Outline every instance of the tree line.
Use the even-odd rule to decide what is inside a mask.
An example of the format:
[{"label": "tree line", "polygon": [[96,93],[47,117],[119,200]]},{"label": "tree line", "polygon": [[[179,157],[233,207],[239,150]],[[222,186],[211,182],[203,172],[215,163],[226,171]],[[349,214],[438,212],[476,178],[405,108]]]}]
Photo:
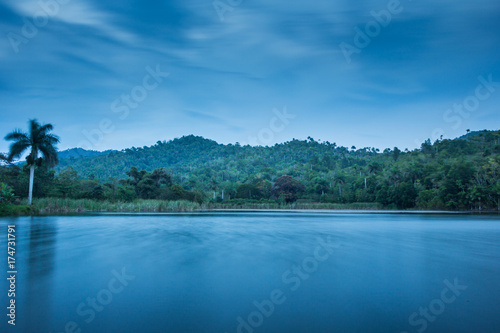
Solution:
[{"label": "tree line", "polygon": [[[419,149],[403,151],[396,147],[382,151],[375,148],[342,147],[327,141],[320,142],[310,137],[306,140],[294,140],[269,147],[242,146],[238,144],[223,145],[207,139],[190,135],[167,142],[158,141],[154,146],[99,153],[89,152],[80,158],[70,151],[58,153],[59,164],[52,170],[50,161],[41,160],[34,176],[33,197],[91,198],[96,200],[131,201],[138,199],[185,200],[201,203],[205,202],[222,203],[230,202],[321,203],[349,204],[354,203],[376,203],[386,208],[411,209],[491,210],[500,209],[500,131],[480,131],[469,133],[455,140],[442,139],[424,142]],[[32,164],[27,161],[23,166],[5,162],[0,167],[0,193],[9,192],[7,196],[21,198],[29,196],[29,181]]]}]

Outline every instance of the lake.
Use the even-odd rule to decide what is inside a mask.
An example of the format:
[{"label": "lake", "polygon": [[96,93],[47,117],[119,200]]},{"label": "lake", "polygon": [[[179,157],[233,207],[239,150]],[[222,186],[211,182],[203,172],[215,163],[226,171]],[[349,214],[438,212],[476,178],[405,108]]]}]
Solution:
[{"label": "lake", "polygon": [[25,332],[268,332],[500,332],[500,216],[496,215],[269,212],[183,214],[106,214],[76,216],[0,218],[1,277],[7,273],[7,225],[15,225],[16,247],[16,328],[7,324],[9,282],[2,278],[1,295],[3,313],[0,331]]}]

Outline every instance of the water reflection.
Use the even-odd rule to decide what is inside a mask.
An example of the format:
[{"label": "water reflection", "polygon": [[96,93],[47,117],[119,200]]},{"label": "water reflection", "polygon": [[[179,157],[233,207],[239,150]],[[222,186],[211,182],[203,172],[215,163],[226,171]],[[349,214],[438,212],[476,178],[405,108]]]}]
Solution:
[{"label": "water reflection", "polygon": [[29,241],[29,259],[28,276],[30,280],[50,274],[54,267],[54,261],[56,245],[57,228],[55,223],[51,219],[46,219],[42,221],[34,217],[30,226]]},{"label": "water reflection", "polygon": [[53,291],[53,281],[52,276],[55,264],[57,225],[52,219],[46,219],[32,218],[29,228],[28,260],[29,264],[27,268],[25,316],[30,319],[25,331],[48,331],[51,319],[51,302]]}]

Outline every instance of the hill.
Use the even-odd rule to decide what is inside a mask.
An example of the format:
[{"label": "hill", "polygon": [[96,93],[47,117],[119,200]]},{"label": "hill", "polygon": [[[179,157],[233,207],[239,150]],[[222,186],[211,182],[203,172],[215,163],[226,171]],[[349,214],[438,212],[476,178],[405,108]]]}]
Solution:
[{"label": "hill", "polygon": [[[189,200],[222,202],[236,198],[243,200],[269,200],[273,202],[293,202],[298,199],[302,202],[337,203],[376,203],[387,208],[454,209],[500,209],[500,131],[484,131],[468,133],[454,140],[438,140],[433,143],[428,140],[418,149],[411,151],[402,151],[396,147],[381,152],[374,148],[347,148],[328,142],[319,142],[310,137],[306,140],[294,140],[269,147],[242,146],[238,144],[223,145],[211,140],[191,135],[147,147],[126,149],[121,151],[93,152],[78,150],[62,152],[56,175],[38,171],[38,195],[69,196],[68,183],[82,182],[80,196],[92,198],[94,194],[103,197],[120,198],[119,192],[126,198],[184,198]],[[14,181],[7,182],[22,196],[25,188]],[[7,170],[2,172],[7,180]]]},{"label": "hill", "polygon": [[421,153],[431,153],[427,150],[434,150],[433,157],[445,159],[469,156],[471,157],[477,154],[485,155],[497,153],[500,131],[479,131],[473,132],[453,140],[442,140],[432,143],[428,141],[423,143],[421,149],[410,152],[396,152],[392,149],[387,149],[382,153],[373,148],[350,149],[327,142],[318,142],[311,138],[302,141],[295,140],[270,147],[257,147],[234,145],[223,145],[211,140],[191,135],[165,142],[158,141],[154,146],[138,148],[134,147],[120,151],[107,151],[103,152],[89,151],[79,148],[64,151],[59,154],[60,163],[57,167],[58,171],[71,167],[82,177],[93,176],[98,179],[121,178],[126,177],[126,173],[133,165],[141,170],[151,171],[157,168],[166,168],[175,172],[192,174],[220,172],[226,173],[229,178],[243,181],[246,176],[261,172],[268,172],[270,168],[275,171],[294,170],[300,172],[306,164],[326,171],[322,167],[326,168],[330,171],[341,170],[357,165],[366,165],[367,161],[378,160],[382,161],[389,155],[400,154],[404,157],[406,153],[412,156]]},{"label": "hill", "polygon": [[59,159],[67,159],[85,157],[93,157],[107,154],[115,151],[113,150],[109,150],[101,152],[101,151],[86,150],[81,148],[73,148],[58,152],[58,155]]}]

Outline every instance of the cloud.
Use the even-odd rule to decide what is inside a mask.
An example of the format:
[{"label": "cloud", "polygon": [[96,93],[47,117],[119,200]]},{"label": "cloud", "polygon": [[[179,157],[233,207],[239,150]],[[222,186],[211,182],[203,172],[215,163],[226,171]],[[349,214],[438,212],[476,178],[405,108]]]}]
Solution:
[{"label": "cloud", "polygon": [[[144,137],[141,142],[156,142],[167,124],[172,135],[197,133],[225,142],[241,141],[269,122],[271,110],[286,105],[301,119],[280,134],[279,140],[310,135],[331,141],[337,132],[357,146],[382,145],[394,146],[404,138],[394,138],[389,129],[401,127],[400,134],[415,137],[417,132],[428,132],[428,122],[442,122],[441,114],[451,102],[467,95],[476,86],[477,76],[492,73],[495,80],[500,80],[500,65],[497,58],[500,51],[500,2],[491,0],[467,1],[402,1],[404,9],[348,65],[339,47],[340,42],[353,42],[355,25],[362,28],[372,19],[369,12],[385,9],[387,1],[373,0],[353,2],[348,0],[244,1],[221,21],[211,2],[204,0],[183,1],[126,0],[115,2],[81,0],[62,5],[58,13],[16,55],[5,37],[0,40],[0,97],[2,101],[0,132],[7,133],[15,123],[21,128],[33,114],[45,122],[56,121],[64,135],[65,145],[77,145],[82,133],[66,128],[93,128],[102,119],[117,116],[110,111],[110,103],[139,84],[146,74],[145,67],[158,65],[172,73],[127,120],[117,123],[117,135],[125,135],[126,129],[135,128]],[[40,10],[38,0],[14,1],[0,0],[0,27],[3,37],[9,32],[21,33],[22,17],[31,17]],[[471,115],[470,122],[490,126],[492,122],[478,113],[478,119]],[[413,118],[420,108],[421,119],[410,124],[404,118]],[[107,141],[118,146],[121,138],[113,136]],[[491,105],[484,104],[484,111],[489,112]]]},{"label": "cloud", "polygon": [[70,1],[64,4],[60,4],[55,1],[51,4],[57,3],[57,5],[49,7],[42,7],[41,3],[50,3],[37,0],[25,0],[10,3],[12,9],[20,15],[30,19],[40,13],[47,17],[47,10],[51,21],[59,21],[69,25],[76,25],[85,26],[96,30],[95,34],[102,34],[110,38],[123,42],[129,43],[133,43],[137,40],[134,35],[127,31],[111,24],[113,17],[104,11],[100,10],[90,2],[82,0],[76,1]]}]

